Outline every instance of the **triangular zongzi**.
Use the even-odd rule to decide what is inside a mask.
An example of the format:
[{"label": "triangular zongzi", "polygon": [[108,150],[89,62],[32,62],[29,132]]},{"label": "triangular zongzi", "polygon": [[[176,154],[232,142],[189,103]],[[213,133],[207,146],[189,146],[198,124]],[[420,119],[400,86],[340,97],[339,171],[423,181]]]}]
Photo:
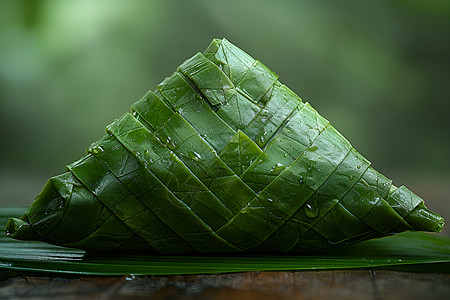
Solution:
[{"label": "triangular zongzi", "polygon": [[325,119],[287,87],[278,81],[278,75],[225,39],[214,39],[206,50],[185,61],[174,73],[132,106],[132,114],[127,113],[108,126],[105,136],[90,146],[85,157],[67,166],[67,172],[51,178],[31,206],[20,219],[11,219],[6,226],[7,235],[15,239],[35,240],[93,251],[143,251],[162,254],[267,251],[296,252],[356,242],[409,230],[441,231],[444,219],[424,207],[423,200],[403,186],[398,188],[392,185],[391,181],[371,167],[369,162]]}]

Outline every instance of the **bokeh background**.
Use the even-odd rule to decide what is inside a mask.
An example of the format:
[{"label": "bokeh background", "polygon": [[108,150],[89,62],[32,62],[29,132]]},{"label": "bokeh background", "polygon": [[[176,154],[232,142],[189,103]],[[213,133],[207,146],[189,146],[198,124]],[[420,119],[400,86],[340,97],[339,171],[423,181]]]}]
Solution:
[{"label": "bokeh background", "polygon": [[178,65],[198,51],[203,51],[213,37],[225,37],[264,63],[280,75],[280,80],[311,104],[349,139],[355,147],[369,159],[374,167],[392,179],[396,185],[406,185],[426,200],[426,205],[450,220],[450,2],[445,0],[309,1],[229,0],[225,1],[203,0],[178,1],[63,0],[0,0],[0,207],[29,206],[49,177],[65,171],[65,165],[81,157],[89,144],[103,135],[105,126],[128,110],[131,104],[173,72]]}]

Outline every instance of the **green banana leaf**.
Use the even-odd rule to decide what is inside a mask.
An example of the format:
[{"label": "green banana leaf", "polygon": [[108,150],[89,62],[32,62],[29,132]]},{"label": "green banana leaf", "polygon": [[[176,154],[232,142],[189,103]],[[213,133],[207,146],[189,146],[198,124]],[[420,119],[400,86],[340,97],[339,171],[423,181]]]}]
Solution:
[{"label": "green banana leaf", "polygon": [[[33,273],[66,276],[94,275],[99,276],[130,275],[159,275],[204,274],[251,271],[271,271],[322,270],[366,268],[385,268],[406,271],[446,273],[450,272],[450,239],[425,233],[413,232],[406,232],[390,237],[367,241],[354,245],[342,247],[336,247],[330,250],[299,255],[265,255],[203,256],[162,256],[135,254],[100,254],[88,255],[82,250],[56,246],[40,242],[12,240],[0,235],[0,278],[5,278],[24,273],[28,274]],[[0,224],[5,224],[9,216],[20,216],[25,209],[0,209]]]},{"label": "green banana leaf", "polygon": [[13,218],[5,225],[8,237],[24,240],[38,240],[57,245],[81,249],[91,252],[140,252],[148,254],[243,253],[299,253],[354,243],[407,231],[440,231],[444,223],[443,218],[425,208],[423,200],[404,186],[398,187],[372,167],[328,121],[278,80],[278,76],[263,64],[226,40],[214,39],[207,49],[182,63],[175,72],[142,98],[131,106],[132,114],[126,113],[107,127],[106,135],[88,148],[86,156],[67,166],[67,172],[51,178],[31,206],[21,218]]}]

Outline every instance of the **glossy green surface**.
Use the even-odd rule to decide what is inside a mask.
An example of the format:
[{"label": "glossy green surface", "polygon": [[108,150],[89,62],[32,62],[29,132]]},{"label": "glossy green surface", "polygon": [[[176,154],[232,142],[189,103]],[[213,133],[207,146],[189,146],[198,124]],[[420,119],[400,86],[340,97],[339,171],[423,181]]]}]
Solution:
[{"label": "glossy green surface", "polygon": [[[205,274],[252,271],[271,271],[330,270],[356,268],[385,268],[404,271],[444,273],[450,272],[450,239],[420,232],[406,232],[392,237],[367,241],[354,245],[343,247],[337,247],[324,251],[307,252],[300,255],[252,254],[240,255],[236,253],[224,255],[203,255],[175,256],[147,255],[140,253],[115,253],[87,254],[81,250],[56,246],[34,241],[17,241],[0,234],[0,278],[34,272],[58,276],[79,275],[111,276],[116,275],[164,275],[187,274]],[[0,209],[0,224],[5,224],[10,216],[20,216],[25,209]]]},{"label": "glossy green surface", "polygon": [[67,173],[52,178],[21,219],[11,219],[6,228],[7,234],[16,239],[36,240],[93,251],[139,251],[154,254],[253,252],[264,251],[297,253],[348,244],[405,231],[441,231],[444,218],[425,209],[423,200],[403,186],[398,188],[392,185],[391,181],[370,167],[370,162],[357,152],[337,130],[312,107],[279,81],[277,75],[260,62],[226,40],[214,39],[204,53],[198,53],[180,65],[173,74],[131,106],[132,114],[127,113],[108,126],[106,136],[91,145],[86,156],[67,167]]}]

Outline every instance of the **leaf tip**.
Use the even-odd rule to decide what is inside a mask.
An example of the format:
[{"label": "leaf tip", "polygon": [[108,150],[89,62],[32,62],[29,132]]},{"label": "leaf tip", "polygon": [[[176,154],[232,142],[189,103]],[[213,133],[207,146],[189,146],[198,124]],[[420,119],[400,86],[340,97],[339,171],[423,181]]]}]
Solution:
[{"label": "leaf tip", "polygon": [[41,237],[33,230],[30,223],[23,219],[11,218],[7,223],[5,227],[5,232],[6,236],[16,239],[25,240],[37,240]]}]

